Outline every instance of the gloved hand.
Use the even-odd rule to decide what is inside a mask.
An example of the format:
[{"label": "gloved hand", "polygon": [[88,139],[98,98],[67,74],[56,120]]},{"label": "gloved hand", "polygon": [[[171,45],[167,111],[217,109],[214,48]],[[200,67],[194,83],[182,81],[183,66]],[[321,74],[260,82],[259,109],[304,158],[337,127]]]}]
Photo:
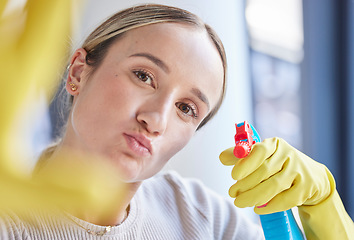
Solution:
[{"label": "gloved hand", "polygon": [[[237,159],[233,154],[233,148],[229,148],[220,154],[220,160],[225,165],[234,165],[232,172],[232,176],[237,182],[230,188],[229,193],[231,197],[235,198],[235,205],[239,207],[247,207],[256,206],[254,211],[258,214],[266,214],[274,212],[284,211],[296,206],[306,205],[309,206],[318,204],[327,198],[331,193],[335,185],[333,176],[325,166],[313,160],[309,157],[294,148],[282,139],[278,138],[272,138],[256,144],[252,146],[252,150],[248,156],[242,159]],[[256,207],[266,204],[266,207]]]},{"label": "gloved hand", "polygon": [[257,214],[265,214],[275,212],[284,211],[299,205],[299,213],[306,236],[307,240],[314,240],[353,239],[354,233],[354,223],[347,213],[336,190],[334,178],[327,168],[322,164],[316,162],[291,146],[283,140],[278,138],[265,139],[262,143],[256,143],[248,156],[242,159],[237,159],[233,154],[233,147],[223,151],[220,155],[221,162],[225,165],[234,165],[232,172],[232,176],[237,182],[231,187],[229,192],[230,196],[235,198],[235,205],[239,207],[260,206],[269,203],[264,207],[254,208]]}]

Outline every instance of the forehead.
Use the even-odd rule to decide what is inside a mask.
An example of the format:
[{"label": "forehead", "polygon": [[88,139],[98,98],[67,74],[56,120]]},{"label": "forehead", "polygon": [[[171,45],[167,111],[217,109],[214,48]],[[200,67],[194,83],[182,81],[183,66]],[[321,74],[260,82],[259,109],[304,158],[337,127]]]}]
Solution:
[{"label": "forehead", "polygon": [[212,109],[220,97],[223,84],[223,77],[224,71],[221,58],[219,53],[205,29],[190,25],[178,23],[158,23],[136,28],[125,33],[123,38],[117,42],[117,47],[124,57],[128,57],[134,55],[138,55],[142,53],[151,55],[161,60],[166,67],[165,71],[173,82],[179,81],[186,88],[199,88],[208,98]]}]

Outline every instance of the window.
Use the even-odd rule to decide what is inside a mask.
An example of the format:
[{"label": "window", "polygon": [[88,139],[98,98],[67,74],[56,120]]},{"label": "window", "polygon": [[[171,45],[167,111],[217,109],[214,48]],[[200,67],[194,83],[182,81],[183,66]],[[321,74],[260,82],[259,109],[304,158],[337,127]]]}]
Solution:
[{"label": "window", "polygon": [[301,125],[301,108],[300,85],[301,74],[300,64],[303,58],[303,39],[302,16],[302,8],[300,0],[248,0],[246,6],[246,18],[249,36],[252,82],[253,87],[254,123],[262,139],[277,136],[281,137],[297,148],[301,148],[302,144]]}]

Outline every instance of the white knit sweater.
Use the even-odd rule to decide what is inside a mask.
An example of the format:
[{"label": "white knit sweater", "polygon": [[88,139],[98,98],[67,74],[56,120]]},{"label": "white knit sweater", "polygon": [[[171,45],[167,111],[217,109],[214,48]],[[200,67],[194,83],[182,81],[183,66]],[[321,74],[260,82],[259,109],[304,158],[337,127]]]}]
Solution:
[{"label": "white knit sweater", "polygon": [[[54,217],[45,213],[32,213],[19,217],[13,214],[9,214],[0,218],[0,240],[16,240],[20,239],[33,240],[72,240],[82,239],[99,240],[132,239],[171,240],[175,239],[182,240],[196,240],[219,239],[227,240],[236,239],[248,239],[253,240],[264,239],[260,226],[254,224],[243,216],[235,206],[228,200],[222,198],[204,186],[199,181],[184,179],[174,172],[164,173],[145,180],[130,203],[130,211],[128,217],[121,225],[114,227],[107,233],[102,236],[92,236],[66,215]],[[74,218],[81,226],[96,232],[103,231],[104,227],[95,225],[76,218]]]}]

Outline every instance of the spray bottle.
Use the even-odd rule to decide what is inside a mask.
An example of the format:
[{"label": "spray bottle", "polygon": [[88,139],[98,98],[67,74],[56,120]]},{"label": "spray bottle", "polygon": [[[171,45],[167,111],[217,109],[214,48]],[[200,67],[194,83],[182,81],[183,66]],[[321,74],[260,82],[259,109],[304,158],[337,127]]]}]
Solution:
[{"label": "spray bottle", "polygon": [[[262,226],[264,234],[266,240],[304,240],[304,237],[294,217],[291,209],[287,210],[287,211],[271,213],[271,214],[260,215],[260,219]],[[243,158],[247,156],[251,150],[251,146],[257,142],[261,141],[260,137],[255,128],[246,121],[236,124],[235,147],[233,153],[238,158]],[[267,205],[263,205],[258,207],[263,207]]]}]

